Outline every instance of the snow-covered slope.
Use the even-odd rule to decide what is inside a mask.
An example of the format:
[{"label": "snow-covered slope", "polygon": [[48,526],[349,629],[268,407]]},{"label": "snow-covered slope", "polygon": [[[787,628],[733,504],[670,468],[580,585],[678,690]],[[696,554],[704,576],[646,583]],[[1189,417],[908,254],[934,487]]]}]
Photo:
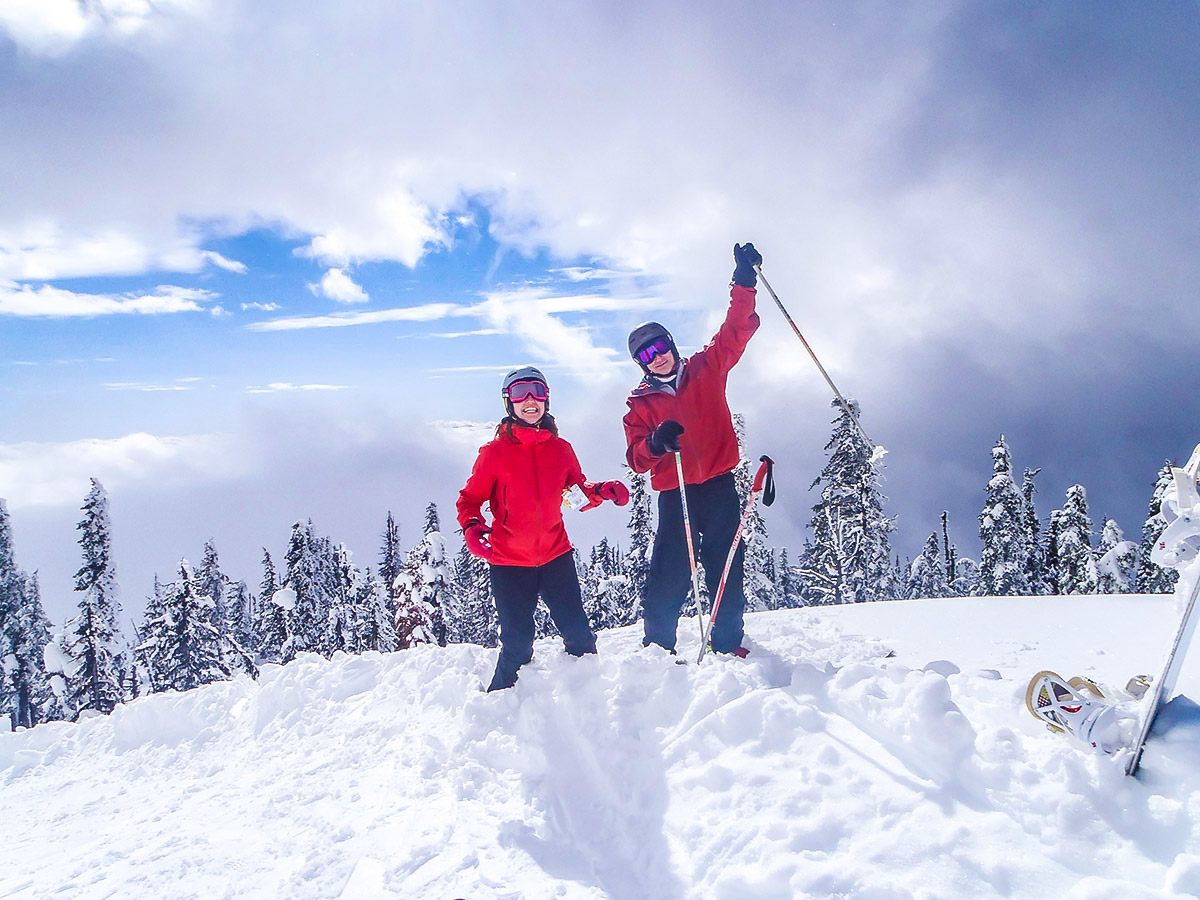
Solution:
[{"label": "snow-covered slope", "polygon": [[[680,666],[662,652],[641,649],[636,628],[603,633],[598,658],[569,659],[556,641],[543,642],[513,691],[483,695],[496,652],[466,646],[324,660],[309,656],[249,679],[136,701],[105,717],[0,736],[0,898],[28,898],[551,898],[737,898],[1049,898],[1129,900],[1200,895],[1200,725],[1183,722],[1149,747],[1140,779],[1125,778],[1118,760],[1092,755],[1041,728],[1023,707],[1025,684],[1042,667],[1122,686],[1130,674],[1155,671],[1174,627],[1174,600],[1168,597],[957,599],[749,615],[752,656]],[[682,656],[694,652],[696,623],[684,621]],[[1184,672],[1182,690],[1200,697],[1193,666]]]}]

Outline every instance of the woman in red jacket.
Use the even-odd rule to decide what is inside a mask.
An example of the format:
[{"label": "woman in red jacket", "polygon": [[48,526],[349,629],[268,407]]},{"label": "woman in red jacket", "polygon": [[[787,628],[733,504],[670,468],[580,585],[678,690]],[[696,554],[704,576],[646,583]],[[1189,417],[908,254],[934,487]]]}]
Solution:
[{"label": "woman in red jacket", "polygon": [[[579,508],[589,510],[607,499],[624,506],[630,498],[622,482],[587,483],[571,444],[561,438],[549,408],[549,388],[544,376],[537,368],[525,367],[508,373],[501,388],[507,414],[498,426],[496,437],[482,448],[457,502],[458,520],[470,553],[489,562],[492,591],[499,618],[501,650],[489,691],[510,687],[516,682],[518,669],[532,658],[535,608],[541,595],[569,653],[576,656],[595,652],[596,641],[584,610],[571,547],[562,519],[562,509],[572,495],[588,502]],[[491,527],[485,524],[481,505],[488,503],[492,517]]]}]

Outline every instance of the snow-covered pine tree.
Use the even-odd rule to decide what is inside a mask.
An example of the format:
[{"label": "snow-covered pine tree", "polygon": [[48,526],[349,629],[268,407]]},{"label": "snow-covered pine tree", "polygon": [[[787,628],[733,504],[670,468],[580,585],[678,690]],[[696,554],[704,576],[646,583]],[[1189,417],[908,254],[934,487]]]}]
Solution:
[{"label": "snow-covered pine tree", "polygon": [[[882,511],[886,500],[879,487],[879,475],[871,461],[872,450],[847,412],[835,401],[839,413],[833,424],[833,433],[826,447],[828,462],[810,487],[821,487],[821,501],[815,505],[809,526],[813,536],[800,561],[806,603],[810,605],[838,604],[890,599],[894,598],[894,579],[889,536],[896,526]],[[858,403],[848,400],[857,416]]]},{"label": "snow-covered pine tree", "polygon": [[203,591],[201,577],[186,559],[182,559],[177,570],[177,581],[162,587],[161,604],[140,630],[143,640],[136,650],[149,668],[150,680],[156,692],[171,690],[181,691],[230,678],[231,670],[226,661],[227,653],[223,652],[222,637],[215,623],[214,602],[210,594]]},{"label": "snow-covered pine tree", "polygon": [[257,600],[244,580],[229,583],[228,601],[228,619],[231,636],[234,642],[246,651],[252,659],[257,657],[257,634],[254,626],[257,616]]},{"label": "snow-covered pine tree", "polygon": [[260,588],[261,600],[256,610],[254,647],[257,661],[261,663],[279,663],[282,659],[282,649],[287,640],[287,611],[275,601],[275,594],[280,588],[272,558],[266,548],[263,548],[263,565],[264,573]]},{"label": "snow-covered pine tree", "polygon": [[[451,573],[446,559],[445,540],[441,532],[436,504],[432,502],[427,505],[422,540],[409,551],[403,571],[397,579],[398,597],[397,635],[402,636],[401,619],[415,624],[409,630],[415,642],[424,642],[426,638],[420,630],[423,619],[428,621],[428,641],[444,646],[446,642],[447,605],[452,602]],[[451,610],[449,618],[455,617]]]},{"label": "snow-covered pine tree", "polygon": [[776,566],[776,608],[796,608],[804,605],[800,590],[801,582],[794,566],[790,563],[787,550],[784,548],[779,551],[779,557]]},{"label": "snow-covered pine tree", "polygon": [[947,584],[952,591],[952,596],[964,596],[956,591],[955,585],[957,580],[957,563],[959,555],[956,546],[950,543],[948,533],[948,511],[943,511],[941,516],[942,547],[944,566]]},{"label": "snow-covered pine tree", "polygon": [[294,523],[286,555],[287,569],[282,586],[294,592],[294,604],[286,612],[287,636],[280,650],[280,662],[289,662],[302,652],[324,653],[329,643],[327,628],[335,572],[331,572],[329,542],[318,537],[310,519],[306,524]]},{"label": "snow-covered pine tree", "polygon": [[1136,589],[1140,593],[1173,593],[1179,575],[1178,570],[1159,567],[1151,558],[1150,553],[1167,524],[1160,514],[1162,499],[1167,489],[1173,482],[1172,461],[1167,460],[1158,473],[1149,506],[1148,514],[1142,529]]},{"label": "snow-covered pine tree", "polygon": [[1062,529],[1063,510],[1059,509],[1053,509],[1050,514],[1045,539],[1045,584],[1049,594],[1056,595],[1061,593],[1059,585],[1059,535]]},{"label": "snow-covered pine tree", "polygon": [[495,647],[498,643],[498,619],[491,593],[490,568],[486,562],[472,555],[464,544],[456,555],[453,569],[456,595],[460,599],[456,605],[450,641],[460,643],[472,643],[487,647]]},{"label": "snow-covered pine tree", "polygon": [[394,613],[388,601],[384,587],[368,568],[359,581],[355,596],[355,621],[357,630],[356,645],[359,653],[368,651],[391,652],[398,648],[394,624]]},{"label": "snow-covered pine tree", "polygon": [[45,666],[43,651],[50,642],[50,624],[40,601],[40,591],[36,573],[29,575],[17,568],[10,519],[4,500],[0,499],[0,702],[9,715],[11,727],[30,727],[61,715]]},{"label": "snow-covered pine tree", "polygon": [[214,542],[211,538],[204,544],[201,564],[194,572],[197,590],[210,599],[214,626],[220,636],[225,637],[229,632],[227,602],[226,597],[228,581],[225,575],[221,572],[218,555]]},{"label": "snow-covered pine tree", "polygon": [[1030,594],[1041,595],[1050,593],[1046,580],[1045,565],[1045,552],[1042,541],[1040,524],[1034,500],[1036,489],[1034,479],[1041,471],[1040,467],[1035,469],[1025,468],[1021,490],[1023,501],[1023,520],[1026,542],[1026,579]]},{"label": "snow-covered pine tree", "polygon": [[1091,543],[1092,523],[1089,517],[1085,489],[1077,483],[1066,490],[1066,502],[1061,512],[1057,537],[1057,585],[1059,594],[1093,594],[1098,592],[1099,584],[1095,553]]},{"label": "snow-covered pine tree", "polygon": [[100,482],[93,478],[91,488],[82,508],[85,517],[76,525],[81,534],[79,541],[83,555],[83,563],[75,575],[75,590],[81,594],[77,615],[65,624],[65,651],[73,662],[67,685],[66,705],[75,719],[86,712],[110,713],[123,698],[121,686],[122,677],[118,657],[122,650],[117,622],[120,610],[116,597],[117,589],[111,555],[111,540],[107,496]]},{"label": "snow-covered pine tree", "polygon": [[23,573],[17,569],[12,537],[11,522],[4,499],[0,499],[0,709],[8,710],[15,726],[17,719],[16,711],[17,700],[13,683],[2,661],[11,657],[17,627],[16,620],[17,611],[23,601],[22,594]]},{"label": "snow-covered pine tree", "polygon": [[611,547],[606,536],[592,550],[589,564],[581,580],[584,590],[584,607],[594,631],[617,627],[621,624],[629,604],[626,597],[628,590],[628,578],[620,569],[620,548]]},{"label": "snow-covered pine tree", "polygon": [[[760,504],[755,504],[741,536],[745,547],[743,568],[746,611],[760,611],[772,608],[775,590],[771,568],[770,551],[767,545],[767,531]],[[757,465],[752,466],[746,447],[745,424],[743,414],[735,413],[732,417],[738,444],[739,464],[734,470],[735,484],[740,502],[739,509],[744,509],[749,498]]]},{"label": "snow-covered pine tree", "polygon": [[628,580],[626,595],[627,605],[622,614],[618,625],[633,625],[642,614],[642,606],[654,537],[651,496],[647,486],[647,476],[643,473],[636,473],[626,465],[626,477],[629,483],[631,496],[629,517],[627,525],[630,544],[623,562],[623,568]]},{"label": "snow-covered pine tree", "polygon": [[1115,520],[1108,518],[1105,522],[1099,547],[1096,552],[1096,564],[1099,577],[1099,592],[1108,594],[1136,592],[1139,548],[1137,543],[1125,540],[1123,532]]},{"label": "snow-covered pine tree", "polygon": [[379,556],[378,576],[384,591],[384,601],[393,618],[395,614],[397,594],[396,580],[404,568],[404,556],[400,543],[400,531],[389,509],[386,519]]},{"label": "snow-covered pine tree", "polygon": [[943,556],[936,532],[930,535],[923,551],[911,565],[906,594],[909,598],[938,598],[952,596],[944,566]]},{"label": "snow-covered pine tree", "polygon": [[1013,480],[1010,450],[1002,434],[992,451],[993,475],[987,485],[987,502],[980,514],[980,538],[983,545],[976,591],[979,596],[1029,595],[1030,591],[1027,573],[1029,549],[1025,517],[1025,499]]},{"label": "snow-covered pine tree", "polygon": [[356,619],[358,595],[361,589],[362,574],[353,564],[351,551],[343,544],[338,544],[332,551],[331,561],[335,576],[326,626],[326,652],[332,653],[340,650],[349,653],[361,653],[358,643],[359,629]]},{"label": "snow-covered pine tree", "polygon": [[950,583],[952,596],[961,597],[974,596],[978,594],[979,568],[978,564],[973,558],[957,555],[955,559],[955,577]]}]

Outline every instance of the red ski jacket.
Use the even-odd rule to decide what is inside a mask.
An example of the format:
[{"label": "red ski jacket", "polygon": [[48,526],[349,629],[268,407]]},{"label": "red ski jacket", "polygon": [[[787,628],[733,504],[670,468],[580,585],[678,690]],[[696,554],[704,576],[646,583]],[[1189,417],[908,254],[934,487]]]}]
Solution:
[{"label": "red ski jacket", "polygon": [[457,500],[457,520],[464,529],[471,520],[483,522],[482,504],[488,502],[493,519],[490,537],[493,565],[542,566],[572,549],[562,518],[563,491],[574,485],[584,486],[585,479],[573,448],[568,442],[543,429],[519,426],[504,430],[481,448],[471,473]]},{"label": "red ski jacket", "polygon": [[679,487],[674,454],[652,455],[646,442],[657,426],[668,419],[683,424],[684,432],[680,440],[685,483],[697,484],[734,470],[739,461],[738,446],[726,397],[726,385],[729,372],[741,357],[761,321],[755,310],[756,289],[733,285],[726,319],[708,345],[685,361],[674,392],[646,377],[626,400],[629,410],[623,419],[627,443],[627,461],[634,472],[651,472],[651,487],[658,492]]}]

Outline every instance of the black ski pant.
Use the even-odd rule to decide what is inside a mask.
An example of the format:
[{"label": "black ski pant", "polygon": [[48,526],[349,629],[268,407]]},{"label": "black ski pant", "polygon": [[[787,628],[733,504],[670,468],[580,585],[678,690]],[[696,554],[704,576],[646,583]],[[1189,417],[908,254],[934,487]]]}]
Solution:
[{"label": "black ski pant", "polygon": [[490,569],[492,591],[498,615],[501,647],[495,672],[488,691],[511,687],[517,680],[518,669],[532,659],[535,633],[535,612],[539,595],[545,604],[563,640],[566,651],[575,656],[596,652],[596,640],[585,613],[573,553],[568,551],[546,564],[539,566],[492,565]]},{"label": "black ski pant", "polygon": [[[643,645],[655,643],[673,652],[676,645],[678,620],[691,586],[691,573],[679,489],[661,491],[658,498],[658,522],[643,601],[645,635]],[[740,503],[732,472],[686,487],[690,524],[699,559],[703,565],[710,602],[715,599],[722,572],[740,520]],[[730,652],[742,644],[745,601],[743,583],[744,543],[740,541],[731,565],[725,589],[711,635],[712,649],[717,652]]]}]

